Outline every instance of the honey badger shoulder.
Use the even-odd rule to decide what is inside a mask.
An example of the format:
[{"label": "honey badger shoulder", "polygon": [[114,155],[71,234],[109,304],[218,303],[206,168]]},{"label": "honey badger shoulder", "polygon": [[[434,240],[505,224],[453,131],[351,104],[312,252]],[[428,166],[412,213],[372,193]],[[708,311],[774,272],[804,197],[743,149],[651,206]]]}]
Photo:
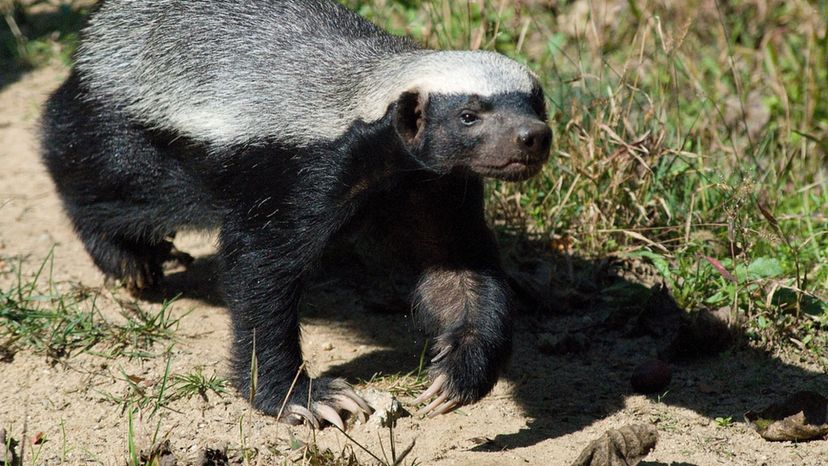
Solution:
[{"label": "honey badger shoulder", "polygon": [[[410,40],[389,35],[333,1],[299,0],[109,0],[89,19],[71,76],[48,101],[42,123],[43,156],[77,232],[99,269],[138,291],[159,284],[164,261],[189,259],[173,247],[172,236],[181,228],[218,228],[224,294],[234,324],[233,363],[237,387],[262,410],[277,415],[286,397],[290,400],[281,420],[341,423],[341,412],[362,413],[370,409],[343,381],[320,379],[311,383],[302,368],[297,309],[304,275],[343,228],[356,221],[372,221],[396,246],[398,257],[414,263],[422,275],[413,296],[424,328],[434,336],[433,384],[421,399],[436,398],[424,411],[440,413],[479,399],[491,389],[508,357],[511,339],[511,307],[494,240],[483,218],[482,176],[521,181],[536,173],[548,157],[550,141],[541,89],[533,75],[516,62],[492,52],[447,52],[422,49]],[[257,363],[257,384],[250,380],[252,360]]]}]

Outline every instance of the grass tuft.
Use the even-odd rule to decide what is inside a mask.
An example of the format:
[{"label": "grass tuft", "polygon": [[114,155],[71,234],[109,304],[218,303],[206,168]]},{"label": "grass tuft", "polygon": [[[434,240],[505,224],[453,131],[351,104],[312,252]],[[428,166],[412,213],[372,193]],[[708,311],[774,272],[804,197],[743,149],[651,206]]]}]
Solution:
[{"label": "grass tuft", "polygon": [[67,283],[58,283],[53,280],[54,255],[52,250],[31,277],[24,276],[21,258],[13,268],[14,282],[7,288],[0,288],[0,352],[10,357],[21,348],[28,348],[54,362],[78,353],[89,353],[108,358],[123,357],[146,359],[155,356],[150,350],[158,343],[172,340],[181,317],[173,317],[171,301],[164,302],[157,311],[147,311],[134,302],[118,302],[121,306],[122,322],[114,322],[103,318],[97,304],[102,295],[100,290]]}]

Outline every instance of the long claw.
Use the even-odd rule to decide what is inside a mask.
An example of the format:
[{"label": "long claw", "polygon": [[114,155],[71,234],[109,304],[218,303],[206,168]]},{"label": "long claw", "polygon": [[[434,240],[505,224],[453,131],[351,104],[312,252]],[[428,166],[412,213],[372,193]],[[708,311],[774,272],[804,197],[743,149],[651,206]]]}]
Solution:
[{"label": "long claw", "polygon": [[293,413],[286,413],[278,420],[289,425],[295,426],[303,423],[303,417]]},{"label": "long claw", "polygon": [[433,410],[432,412],[428,414],[428,418],[432,418],[438,415],[444,414],[451,411],[460,404],[455,400],[451,400],[447,401]]},{"label": "long claw", "polygon": [[325,404],[321,403],[314,403],[313,409],[324,419],[333,425],[344,431],[345,427],[343,422],[341,418],[335,409]]},{"label": "long claw", "polygon": [[424,402],[439,392],[443,385],[446,379],[446,376],[442,374],[435,378],[435,379],[431,386],[413,401],[413,404],[419,404]]},{"label": "long claw", "polygon": [[365,414],[368,415],[372,414],[374,410],[358,395],[354,392],[350,391],[347,391],[343,393],[346,396],[355,402],[356,402]]},{"label": "long claw", "polygon": [[318,421],[315,415],[311,411],[304,407],[299,405],[291,405],[288,410],[293,414],[300,416],[312,424],[313,427],[318,430],[320,426]]},{"label": "long claw", "polygon": [[446,345],[438,354],[431,359],[431,363],[436,363],[443,359],[444,357],[450,353],[452,349],[452,345]]},{"label": "long claw", "polygon": [[339,406],[351,413],[356,415],[358,414],[362,414],[362,411],[358,404],[350,398],[344,395],[335,395],[334,398],[337,402]]},{"label": "long claw", "polygon": [[439,405],[441,405],[448,397],[448,393],[442,393],[429,404],[420,410],[416,413],[418,416],[427,414]]}]

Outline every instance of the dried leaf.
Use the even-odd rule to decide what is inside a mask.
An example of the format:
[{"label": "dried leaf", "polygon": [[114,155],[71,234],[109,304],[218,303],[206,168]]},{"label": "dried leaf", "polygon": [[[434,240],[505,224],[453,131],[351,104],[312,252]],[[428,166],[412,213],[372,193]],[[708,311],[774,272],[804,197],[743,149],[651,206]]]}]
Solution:
[{"label": "dried leaf", "polygon": [[773,404],[759,412],[750,411],[745,414],[745,419],[764,439],[772,441],[803,441],[821,439],[828,439],[828,399],[819,393],[806,391],[796,393],[781,403]]},{"label": "dried leaf", "polygon": [[654,426],[647,424],[627,425],[619,429],[611,429],[599,438],[591,442],[571,466],[635,466],[648,454],[654,449],[658,438],[657,430]]},{"label": "dried leaf", "polygon": [[704,257],[724,278],[733,283],[739,283],[735,276],[732,275],[718,260],[706,255],[702,257]]},{"label": "dried leaf", "polygon": [[126,377],[132,382],[136,384],[143,383],[146,379],[142,377],[135,375],[127,375]]},{"label": "dried leaf", "polygon": [[776,228],[778,228],[778,222],[776,218],[772,214],[768,208],[761,201],[757,201],[757,206],[760,212],[770,224]]},{"label": "dried leaf", "polygon": [[0,464],[5,464],[7,459],[11,462],[11,456],[10,452],[6,448],[6,432],[4,428],[0,428]]},{"label": "dried leaf", "polygon": [[199,466],[229,466],[229,459],[226,452],[226,446],[218,448],[211,448],[209,447],[202,451],[195,464]]}]

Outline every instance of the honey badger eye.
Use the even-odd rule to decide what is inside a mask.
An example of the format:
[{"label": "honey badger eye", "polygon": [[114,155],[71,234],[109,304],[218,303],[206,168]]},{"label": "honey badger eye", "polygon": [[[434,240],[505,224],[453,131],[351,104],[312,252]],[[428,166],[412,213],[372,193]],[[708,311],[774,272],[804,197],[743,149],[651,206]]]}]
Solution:
[{"label": "honey badger eye", "polygon": [[471,112],[465,111],[460,115],[460,119],[463,124],[467,126],[471,126],[481,119],[475,114]]}]

